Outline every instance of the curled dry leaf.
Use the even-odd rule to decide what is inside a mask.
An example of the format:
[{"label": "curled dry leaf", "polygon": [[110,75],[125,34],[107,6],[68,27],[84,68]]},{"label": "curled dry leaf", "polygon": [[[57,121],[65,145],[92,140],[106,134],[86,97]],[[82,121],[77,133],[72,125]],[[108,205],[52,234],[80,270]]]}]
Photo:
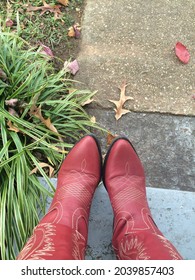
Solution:
[{"label": "curled dry leaf", "polygon": [[116,106],[116,108],[114,109],[116,113],[115,116],[116,120],[120,119],[122,115],[129,113],[130,111],[123,108],[124,104],[127,100],[133,100],[134,98],[125,95],[126,86],[127,86],[126,82],[123,82],[122,86],[120,88],[119,86],[120,92],[120,97],[119,101],[112,100],[108,100],[111,102],[115,104]]},{"label": "curled dry leaf", "polygon": [[9,107],[8,110],[9,114],[14,116],[19,117],[18,113],[11,107]]},{"label": "curled dry leaf", "polygon": [[54,56],[54,55],[51,49],[40,42],[39,44],[42,48],[41,54],[42,53],[50,57],[51,58],[55,57]]},{"label": "curled dry leaf", "polygon": [[20,131],[14,124],[13,126],[13,124],[10,120],[7,122],[8,130],[13,131],[17,133]]},{"label": "curled dry leaf", "polygon": [[[40,162],[39,164],[41,168],[48,167],[49,169],[49,177],[51,178],[52,177],[54,172],[54,168],[48,164],[43,162]],[[31,175],[35,173],[37,173],[38,169],[38,167],[36,167],[30,172],[30,176]]]},{"label": "curled dry leaf", "polygon": [[73,27],[75,34],[75,38],[78,39],[79,39],[81,34],[80,30],[81,30],[80,26],[78,24],[74,24],[76,25],[73,25]]},{"label": "curled dry leaf", "polygon": [[71,37],[75,37],[75,32],[73,26],[71,26],[68,30],[68,36]]},{"label": "curled dry leaf", "polygon": [[180,42],[177,42],[175,47],[175,51],[176,55],[179,59],[179,60],[185,64],[187,64],[189,62],[190,56],[189,52],[185,46]]},{"label": "curled dry leaf", "polygon": [[75,58],[75,60],[71,62],[68,64],[68,68],[69,68],[71,73],[74,75],[79,71],[79,66],[77,61]]},{"label": "curled dry leaf", "polygon": [[79,24],[77,23],[75,24],[68,29],[68,35],[69,37],[73,37],[77,39],[80,38],[81,32],[81,28]]},{"label": "curled dry leaf", "polygon": [[113,141],[117,136],[118,138],[118,135],[114,135],[110,132],[108,132],[107,137],[107,146],[110,146]]},{"label": "curled dry leaf", "polygon": [[33,115],[39,119],[40,119],[43,124],[53,132],[59,135],[58,136],[58,137],[60,141],[63,141],[63,139],[62,139],[54,125],[52,124],[50,118],[44,119],[43,115],[42,117],[41,106],[37,107],[36,105],[33,105],[30,110],[30,114]]}]

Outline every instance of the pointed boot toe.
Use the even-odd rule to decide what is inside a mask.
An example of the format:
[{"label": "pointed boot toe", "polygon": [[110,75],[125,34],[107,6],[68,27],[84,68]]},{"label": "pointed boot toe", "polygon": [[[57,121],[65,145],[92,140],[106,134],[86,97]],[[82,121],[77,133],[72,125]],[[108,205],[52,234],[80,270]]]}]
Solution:
[{"label": "pointed boot toe", "polygon": [[77,174],[87,174],[92,177],[94,177],[95,184],[99,183],[101,179],[102,159],[101,151],[99,143],[96,137],[92,134],[84,136],[80,141],[78,141],[68,154],[61,167],[58,174],[58,187],[62,186],[64,184],[63,181],[66,180],[66,175],[70,173],[69,172]]}]

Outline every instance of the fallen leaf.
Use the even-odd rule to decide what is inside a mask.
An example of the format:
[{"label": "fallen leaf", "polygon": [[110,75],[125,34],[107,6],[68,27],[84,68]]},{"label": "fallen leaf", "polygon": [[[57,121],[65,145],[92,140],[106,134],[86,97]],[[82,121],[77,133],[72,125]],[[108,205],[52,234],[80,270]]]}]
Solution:
[{"label": "fallen leaf", "polygon": [[19,117],[18,113],[12,108],[10,106],[8,109],[9,114],[14,116]]},{"label": "fallen leaf", "polygon": [[5,100],[5,104],[8,106],[15,107],[17,104],[18,103],[18,99],[8,99],[10,100]]},{"label": "fallen leaf", "polygon": [[14,23],[10,18],[7,18],[5,23],[6,25],[6,27],[12,27]]},{"label": "fallen leaf", "polygon": [[58,132],[54,125],[52,124],[50,118],[46,119],[44,119],[43,115],[42,117],[41,106],[37,107],[36,105],[32,105],[30,111],[30,115],[33,115],[39,119],[40,119],[43,124],[53,132],[57,133],[58,135],[58,139],[59,137],[60,141],[62,141],[64,140],[60,137]]},{"label": "fallen leaf", "polygon": [[189,62],[190,56],[189,52],[185,46],[180,42],[177,42],[175,47],[175,51],[176,55],[179,59],[179,60],[185,64],[187,64]]},{"label": "fallen leaf", "polygon": [[87,105],[93,102],[95,100],[90,98],[88,99],[82,103],[80,104],[83,106]]},{"label": "fallen leaf", "polygon": [[69,0],[58,0],[56,1],[65,6],[67,6],[69,5]]},{"label": "fallen leaf", "polygon": [[17,133],[20,131],[17,127],[13,125],[13,124],[10,120],[7,122],[8,128],[8,130],[13,131]]},{"label": "fallen leaf", "polygon": [[108,132],[107,137],[107,146],[111,146],[110,145],[117,136],[118,138],[118,135],[114,135],[110,132]]},{"label": "fallen leaf", "polygon": [[68,64],[68,68],[69,68],[71,73],[74,75],[79,71],[79,66],[77,61],[75,58],[75,60],[71,62]]},{"label": "fallen leaf", "polygon": [[128,100],[133,100],[134,98],[125,95],[126,86],[127,86],[126,82],[123,82],[122,86],[120,88],[119,86],[120,92],[120,97],[119,101],[112,100],[108,100],[111,102],[115,104],[116,105],[116,109],[114,109],[116,113],[115,116],[116,120],[120,119],[122,115],[126,114],[130,112],[129,110],[123,109],[123,107],[124,103]]},{"label": "fallen leaf", "polygon": [[80,38],[81,32],[81,28],[79,24],[77,23],[75,24],[68,29],[68,35],[69,37],[73,37],[77,39]]},{"label": "fallen leaf", "polygon": [[[43,162],[40,162],[39,164],[41,168],[48,167],[49,169],[49,177],[51,178],[54,172],[54,168],[48,164]],[[38,171],[38,167],[35,167],[30,173],[29,175],[31,175],[37,172]]]},{"label": "fallen leaf", "polygon": [[48,128],[52,131],[56,133],[58,133],[57,129],[55,127],[51,122],[50,118],[46,118],[48,119],[44,119],[44,121],[43,121],[47,128]]},{"label": "fallen leaf", "polygon": [[68,36],[71,37],[75,37],[75,32],[73,26],[71,26],[68,30]]},{"label": "fallen leaf", "polygon": [[51,49],[40,42],[39,44],[42,48],[41,54],[42,53],[52,58],[54,57],[54,55]]},{"label": "fallen leaf", "polygon": [[29,4],[27,8],[27,12],[38,11],[42,11],[40,15],[42,15],[46,12],[49,12],[54,13],[54,18],[57,19],[61,18],[62,17],[62,13],[60,9],[61,6],[59,5],[51,5],[47,4],[45,0],[42,0],[43,4],[43,6],[36,7]]},{"label": "fallen leaf", "polygon": [[75,36],[73,36],[77,39],[80,38],[81,32],[80,31],[81,29],[79,25],[78,24],[74,24],[76,25],[73,25],[74,33],[75,31]]},{"label": "fallen leaf", "polygon": [[96,123],[96,119],[95,116],[92,116],[90,120],[92,123]]}]

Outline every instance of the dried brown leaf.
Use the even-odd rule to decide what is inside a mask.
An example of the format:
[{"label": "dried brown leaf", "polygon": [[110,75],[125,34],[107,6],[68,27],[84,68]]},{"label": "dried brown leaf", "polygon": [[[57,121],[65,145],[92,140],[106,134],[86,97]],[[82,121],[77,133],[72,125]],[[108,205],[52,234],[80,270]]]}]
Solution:
[{"label": "dried brown leaf", "polygon": [[87,105],[93,102],[95,100],[90,98],[88,99],[80,105],[84,106]]},{"label": "dried brown leaf", "polygon": [[10,120],[7,122],[8,130],[13,131],[17,133],[20,131],[17,127],[13,125],[13,124]]},{"label": "dried brown leaf", "polygon": [[107,137],[107,146],[111,146],[110,145],[117,136],[118,138],[118,135],[114,135],[110,132],[108,132]]},{"label": "dried brown leaf", "polygon": [[30,110],[30,114],[33,115],[39,119],[40,119],[43,124],[52,131],[58,134],[58,138],[62,141],[64,140],[60,137],[58,132],[54,125],[52,124],[50,118],[46,119],[44,119],[43,115],[42,117],[41,106],[37,107],[36,105],[33,105]]},{"label": "dried brown leaf", "polygon": [[75,37],[75,31],[73,27],[73,26],[69,28],[68,31],[68,36],[71,37]]},{"label": "dried brown leaf", "polygon": [[75,24],[68,29],[68,35],[69,37],[73,37],[77,39],[80,38],[81,32],[81,28],[79,24],[77,23]]},{"label": "dried brown leaf", "polygon": [[95,116],[92,116],[90,120],[92,123],[96,123],[96,119]]},{"label": "dried brown leaf", "polygon": [[[50,165],[46,163],[42,162],[39,163],[39,164],[41,168],[48,167],[49,169],[49,177],[51,178],[52,177],[54,172],[54,168]],[[37,173],[38,169],[38,167],[36,167],[30,172],[30,176],[31,175],[35,173]]]},{"label": "dried brown leaf", "polygon": [[114,109],[116,113],[115,116],[116,120],[120,119],[122,115],[126,114],[130,112],[129,110],[123,108],[124,104],[127,100],[133,100],[133,98],[129,96],[127,96],[125,95],[126,87],[127,85],[125,81],[124,81],[121,87],[119,87],[120,91],[120,99],[118,101],[112,100],[108,100],[111,102],[115,104],[116,108]]},{"label": "dried brown leaf", "polygon": [[47,2],[43,0],[42,3],[43,1],[43,6],[36,7],[29,4],[27,8],[27,12],[37,11],[41,11],[41,14],[39,15],[43,15],[45,12],[49,12],[54,13],[54,18],[57,19],[61,18],[62,14],[61,10],[60,9],[61,6],[59,5],[50,5],[46,3]]}]

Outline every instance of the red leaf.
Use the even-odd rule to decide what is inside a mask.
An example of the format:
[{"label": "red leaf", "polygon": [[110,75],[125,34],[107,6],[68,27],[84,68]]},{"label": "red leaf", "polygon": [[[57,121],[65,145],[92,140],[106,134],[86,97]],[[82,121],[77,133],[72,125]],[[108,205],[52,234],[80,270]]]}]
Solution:
[{"label": "red leaf", "polygon": [[189,62],[190,56],[190,55],[187,49],[182,43],[178,42],[177,42],[175,47],[175,51],[176,55],[180,60],[181,61],[186,64]]}]

